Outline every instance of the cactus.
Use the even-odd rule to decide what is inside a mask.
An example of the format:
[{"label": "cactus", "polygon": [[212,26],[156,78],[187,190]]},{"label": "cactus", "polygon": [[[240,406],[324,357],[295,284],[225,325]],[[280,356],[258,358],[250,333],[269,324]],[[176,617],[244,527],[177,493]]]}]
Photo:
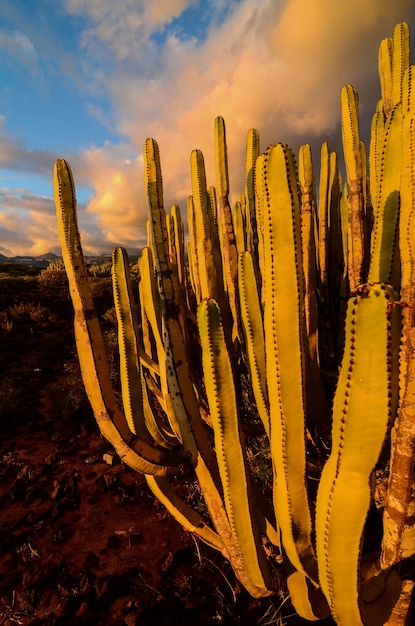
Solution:
[{"label": "cactus", "polygon": [[183,461],[180,455],[155,448],[144,440],[139,438],[130,429],[126,418],[117,405],[111,381],[102,333],[95,310],[90,289],[77,226],[75,188],[71,169],[64,160],[58,160],[55,165],[55,200],[62,254],[69,281],[71,297],[76,311],[74,326],[77,348],[84,385],[98,424],[102,433],[112,444],[122,459],[129,465],[138,471],[153,474],[165,474],[181,465]]},{"label": "cactus", "polygon": [[202,345],[203,365],[204,377],[215,437],[215,445],[222,485],[224,490],[224,499],[231,530],[237,546],[241,553],[241,559],[253,585],[259,589],[258,595],[266,595],[272,588],[272,579],[271,568],[262,549],[261,536],[261,519],[256,519],[261,515],[251,492],[250,478],[244,453],[244,448],[238,414],[238,408],[236,391],[234,386],[231,360],[227,350],[218,304],[212,299],[202,301],[198,309],[198,323]]},{"label": "cactus", "polygon": [[348,208],[349,212],[348,227],[348,255],[347,260],[350,289],[353,293],[363,280],[364,257],[367,235],[365,231],[363,173],[362,153],[360,147],[360,138],[358,104],[358,94],[352,85],[345,85],[341,91],[342,128],[344,155],[346,167],[348,187]]},{"label": "cactus", "polygon": [[219,116],[215,119],[214,126],[214,131],[216,154],[216,168],[217,190],[219,198],[218,209],[218,221],[222,230],[222,251],[225,281],[225,288],[228,295],[230,308],[233,321],[232,336],[232,340],[236,341],[240,339],[241,335],[240,324],[239,303],[237,285],[237,264],[238,252],[234,226],[232,216],[232,211],[229,202],[229,183],[226,136],[225,125],[223,118]]},{"label": "cactus", "polygon": [[[160,156],[156,140],[147,139],[144,146],[144,181],[149,213],[147,245],[141,253],[138,294],[132,288],[126,251],[118,247],[113,253],[113,289],[117,315],[123,409],[118,408],[111,385],[103,340],[92,301],[76,221],[75,189],[69,166],[61,159],[55,166],[55,195],[62,252],[75,310],[75,334],[84,383],[99,426],[126,463],[145,474],[149,487],[181,524],[227,557],[240,581],[255,598],[274,594],[284,576],[294,607],[303,618],[314,621],[331,615],[339,626],[406,624],[414,580],[415,520],[415,386],[414,304],[415,296],[415,107],[412,66],[409,62],[409,29],[403,22],[380,44],[378,60],[382,96],[372,119],[369,156],[360,138],[357,90],[349,84],[342,88],[340,98],[346,179],[343,186],[337,156],[324,141],[321,151],[318,198],[315,186],[315,168],[309,143],[300,147],[297,166],[292,150],[280,142],[259,155],[259,132],[248,130],[244,190],[230,209],[225,122],[220,116],[214,122],[217,188],[207,186],[203,153],[196,149],[190,154],[192,190],[187,203],[189,238],[186,257],[184,229],[178,204],[165,214]],[[205,517],[177,496],[167,477],[185,464],[192,467],[204,500]],[[271,459],[268,483],[257,476],[251,462],[253,433]],[[373,488],[378,467],[391,463],[386,501],[376,508]],[[379,520],[383,510],[383,532],[376,533],[374,545],[368,546],[372,518]],[[247,412],[242,399],[247,387],[255,405]]]},{"label": "cactus", "polygon": [[[398,300],[397,294],[387,285],[376,283],[372,285],[363,285],[349,302],[346,323],[346,340],[341,372],[338,381],[333,407],[332,451],[320,478],[316,510],[316,532],[320,582],[338,623],[362,624],[359,607],[359,569],[360,547],[365,521],[370,505],[370,477],[380,455],[391,421],[396,411],[397,379],[392,377],[397,370],[397,353],[396,346],[399,341],[399,308],[393,304]],[[362,405],[365,409],[364,421],[361,412]],[[342,528],[347,528],[347,532],[342,532]]]},{"label": "cactus", "polygon": [[[265,302],[264,315],[266,366],[270,406],[270,444],[275,470],[275,484],[274,505],[278,522],[281,529],[284,547],[291,562],[298,569],[317,581],[316,564],[311,539],[312,522],[306,487],[305,446],[299,446],[298,435],[305,432],[305,330],[300,211],[297,189],[294,156],[287,146],[279,144],[268,149],[263,163],[262,180],[265,257],[266,274],[265,279]],[[285,263],[279,263],[277,258],[283,258]]]}]

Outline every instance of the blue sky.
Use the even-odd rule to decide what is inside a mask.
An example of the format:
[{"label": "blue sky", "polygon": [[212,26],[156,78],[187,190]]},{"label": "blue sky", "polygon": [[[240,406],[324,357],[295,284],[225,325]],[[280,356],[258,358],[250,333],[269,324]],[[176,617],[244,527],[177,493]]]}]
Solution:
[{"label": "blue sky", "polygon": [[7,255],[59,252],[52,194],[52,173],[54,160],[63,156],[71,163],[77,185],[80,223],[86,253],[107,252],[119,244],[134,252],[145,243],[146,208],[142,184],[142,147],[146,137],[152,136],[160,143],[166,207],[177,202],[185,213],[186,198],[190,194],[189,155],[194,147],[204,150],[209,184],[214,184],[213,119],[220,114],[226,119],[232,190],[236,198],[243,189],[245,137],[249,128],[255,127],[260,131],[262,149],[279,141],[287,142],[296,150],[304,141],[311,142],[317,173],[320,142],[327,139],[334,149],[340,149],[339,90],[348,81],[359,89],[363,134],[368,127],[379,93],[377,74],[377,51],[381,39],[392,34],[395,23],[404,20],[415,28],[415,5],[412,0],[349,0],[339,3],[327,0],[116,0],[2,0],[0,19],[0,253]]}]

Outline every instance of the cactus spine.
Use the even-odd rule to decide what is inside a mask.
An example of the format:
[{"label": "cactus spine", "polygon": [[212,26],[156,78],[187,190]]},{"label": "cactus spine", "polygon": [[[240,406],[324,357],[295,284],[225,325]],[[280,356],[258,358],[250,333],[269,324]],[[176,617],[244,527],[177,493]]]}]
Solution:
[{"label": "cactus spine", "polygon": [[[217,117],[214,124],[217,188],[207,186],[203,154],[195,149],[191,155],[192,194],[187,203],[189,240],[186,254],[183,226],[178,205],[165,214],[160,156],[156,141],[147,138],[144,148],[144,180],[149,213],[148,244],[141,253],[138,294],[133,293],[125,250],[113,251],[113,288],[117,313],[123,412],[118,408],[111,385],[103,340],[89,289],[76,220],[75,190],[72,175],[65,160],[55,165],[55,194],[59,233],[75,311],[75,333],[84,382],[99,426],[126,463],[146,474],[148,485],[179,522],[229,559],[237,577],[255,598],[274,593],[278,571],[283,570],[294,606],[300,615],[312,622],[331,614],[340,626],[405,624],[415,576],[403,567],[413,562],[415,534],[415,413],[414,287],[415,283],[415,108],[412,66],[409,61],[409,30],[402,22],[379,47],[379,71],[382,96],[372,120],[369,159],[360,137],[357,90],[347,84],[340,93],[346,179],[343,186],[337,156],[325,142],[321,151],[318,199],[310,145],[300,147],[297,168],[293,152],[284,144],[273,145],[259,155],[259,133],[252,128],[247,134],[245,188],[231,211],[224,119]],[[205,520],[176,494],[166,476],[185,463],[193,466],[211,522]],[[383,508],[383,531],[376,534],[376,550],[367,551],[366,541],[374,508],[373,483],[379,463],[390,459],[389,485]],[[258,432],[270,458],[273,488],[257,481],[250,463],[252,432]],[[250,413],[241,399],[247,387],[256,405]],[[267,556],[262,544],[272,544],[277,558]],[[132,300],[138,298],[139,320]]]}]

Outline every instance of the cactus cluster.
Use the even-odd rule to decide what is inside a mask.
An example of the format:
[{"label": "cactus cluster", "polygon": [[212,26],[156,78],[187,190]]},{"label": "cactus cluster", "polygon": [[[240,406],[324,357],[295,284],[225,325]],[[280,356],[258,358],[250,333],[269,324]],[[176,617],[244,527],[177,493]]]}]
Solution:
[{"label": "cactus cluster", "polygon": [[[359,135],[358,92],[350,85],[343,86],[340,99],[346,176],[343,181],[336,153],[323,143],[318,186],[309,144],[302,145],[296,158],[287,144],[272,145],[261,155],[258,130],[252,129],[247,134],[245,189],[234,206],[230,206],[225,123],[220,116],[215,121],[216,185],[208,187],[202,151],[193,150],[190,160],[192,192],[187,201],[188,241],[178,205],[165,212],[159,149],[155,140],[147,139],[144,146],[144,181],[149,212],[148,243],[140,257],[138,294],[132,287],[126,251],[119,247],[113,251],[112,275],[119,343],[122,408],[118,405],[111,383],[103,338],[92,300],[77,225],[74,183],[69,165],[62,159],[55,164],[55,195],[61,245],[75,311],[75,333],[83,380],[99,426],[125,463],[146,475],[149,487],[181,524],[228,558],[238,579],[255,598],[274,594],[284,573],[295,610],[311,622],[332,615],[339,626],[405,624],[412,591],[415,541],[414,455],[415,449],[415,97],[407,23],[400,23],[378,49],[381,96],[372,122],[369,157]],[[206,506],[204,515],[178,497],[168,477],[183,465],[193,467]],[[260,483],[248,460],[255,425],[264,453],[271,457],[272,488]],[[376,470],[389,466],[389,485],[381,511],[373,505]],[[250,424],[243,404],[247,383],[258,420]],[[369,546],[370,519],[383,516],[383,529]]]}]

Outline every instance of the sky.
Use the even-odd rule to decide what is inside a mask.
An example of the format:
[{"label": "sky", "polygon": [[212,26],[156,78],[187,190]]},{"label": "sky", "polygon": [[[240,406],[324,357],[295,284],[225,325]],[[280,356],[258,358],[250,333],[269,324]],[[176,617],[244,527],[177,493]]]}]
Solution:
[{"label": "sky", "polygon": [[231,196],[235,201],[243,189],[246,134],[253,127],[259,130],[262,152],[271,144],[285,142],[296,152],[302,143],[311,143],[317,177],[321,142],[328,141],[332,149],[341,151],[339,92],[343,84],[352,83],[359,91],[361,131],[365,141],[380,92],[377,70],[378,47],[382,39],[393,34],[394,24],[406,20],[415,34],[415,2],[409,0],[169,0],[0,0],[0,255],[41,255],[50,251],[60,254],[53,198],[53,163],[64,157],[72,166],[77,190],[79,223],[85,255],[107,253],[120,244],[133,254],[146,244],[147,209],[143,187],[143,146],[147,136],[157,140],[160,150],[166,210],[177,202],[185,219],[187,197],[191,194],[190,155],[194,148],[203,150],[209,185],[215,185],[213,120],[219,115],[224,117],[227,135]]}]

